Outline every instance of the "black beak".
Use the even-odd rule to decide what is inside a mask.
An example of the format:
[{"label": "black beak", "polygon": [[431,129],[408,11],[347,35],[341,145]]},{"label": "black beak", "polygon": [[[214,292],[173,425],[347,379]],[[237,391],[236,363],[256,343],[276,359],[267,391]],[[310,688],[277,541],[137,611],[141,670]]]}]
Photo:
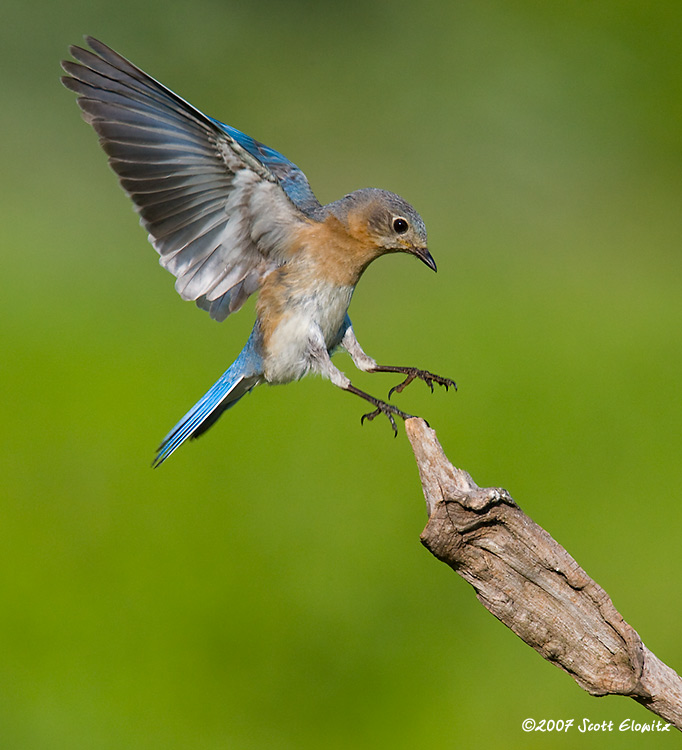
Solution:
[{"label": "black beak", "polygon": [[435,262],[433,258],[426,247],[416,248],[411,252],[431,269],[435,272],[437,272],[437,267]]}]

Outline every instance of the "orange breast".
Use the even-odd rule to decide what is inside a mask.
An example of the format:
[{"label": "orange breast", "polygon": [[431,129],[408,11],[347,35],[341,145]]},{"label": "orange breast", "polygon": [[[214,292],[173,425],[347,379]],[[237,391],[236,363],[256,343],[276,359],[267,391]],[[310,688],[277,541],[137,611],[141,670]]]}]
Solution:
[{"label": "orange breast", "polygon": [[350,218],[348,227],[331,214],[322,222],[316,222],[303,225],[299,233],[300,249],[300,260],[302,264],[309,267],[311,272],[327,282],[347,286],[355,286],[368,264],[381,253],[370,238],[365,221]]}]

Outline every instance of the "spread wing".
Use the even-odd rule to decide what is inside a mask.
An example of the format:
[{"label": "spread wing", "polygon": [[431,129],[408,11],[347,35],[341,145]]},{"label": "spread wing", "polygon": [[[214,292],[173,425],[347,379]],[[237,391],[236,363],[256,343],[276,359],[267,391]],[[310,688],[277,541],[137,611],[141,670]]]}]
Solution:
[{"label": "spread wing", "polygon": [[321,207],[301,170],[283,156],[237,130],[208,117],[102,43],[89,37],[85,38],[93,52],[75,46],[69,50],[77,62],[63,61],[63,85],[77,93],[84,119],[93,126],[121,184],[134,203],[162,265],[176,277],[176,289],[184,299],[193,300],[219,321],[240,307],[273,268],[285,262],[287,246],[297,226],[314,217]]}]

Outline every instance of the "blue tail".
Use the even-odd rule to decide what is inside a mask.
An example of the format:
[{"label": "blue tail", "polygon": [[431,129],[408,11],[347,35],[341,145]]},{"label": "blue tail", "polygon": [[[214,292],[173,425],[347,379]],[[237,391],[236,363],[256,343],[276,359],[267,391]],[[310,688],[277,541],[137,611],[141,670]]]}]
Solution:
[{"label": "blue tail", "polygon": [[224,411],[232,406],[262,381],[262,363],[257,344],[258,333],[255,327],[254,331],[237,359],[209,390],[175,426],[162,441],[152,465],[156,469],[178,448],[189,438],[196,438],[212,426]]}]

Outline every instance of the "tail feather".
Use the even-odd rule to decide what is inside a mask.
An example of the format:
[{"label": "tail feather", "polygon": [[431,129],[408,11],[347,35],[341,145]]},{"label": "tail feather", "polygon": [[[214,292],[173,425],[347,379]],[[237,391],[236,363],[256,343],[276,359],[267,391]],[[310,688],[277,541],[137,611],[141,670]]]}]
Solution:
[{"label": "tail feather", "polygon": [[152,465],[155,468],[159,466],[189,438],[195,438],[202,434],[213,425],[224,411],[231,407],[246,394],[263,381],[261,359],[258,352],[260,334],[256,325],[252,334],[240,355],[225,373],[175,426],[162,441]]},{"label": "tail feather", "polygon": [[157,450],[157,454],[152,464],[155,469],[159,466],[189,438],[196,438],[216,422],[221,414],[254,388],[260,381],[260,376],[231,376],[231,367],[192,408],[165,437]]}]

